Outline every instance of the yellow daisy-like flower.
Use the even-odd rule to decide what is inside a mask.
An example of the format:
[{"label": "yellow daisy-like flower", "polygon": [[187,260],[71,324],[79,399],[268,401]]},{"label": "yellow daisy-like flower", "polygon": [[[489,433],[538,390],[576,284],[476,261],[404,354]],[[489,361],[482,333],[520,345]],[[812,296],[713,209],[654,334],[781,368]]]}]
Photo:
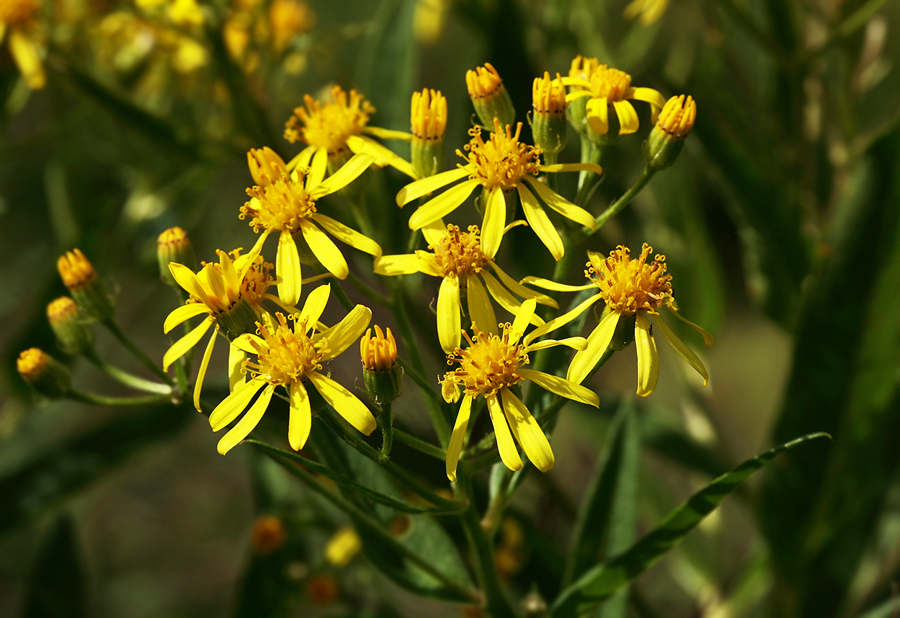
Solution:
[{"label": "yellow daisy-like flower", "polygon": [[[499,267],[483,248],[478,227],[473,225],[464,233],[455,225],[445,226],[439,221],[422,229],[432,252],[418,251],[414,254],[381,256],[375,260],[375,273],[389,276],[419,272],[442,279],[437,300],[437,320],[439,340],[444,351],[450,353],[460,346],[461,338],[461,315],[465,315],[462,299],[465,298],[469,316],[473,324],[488,334],[497,334],[497,320],[490,300],[491,296],[507,311],[515,315],[522,309],[522,302],[515,297],[532,298],[543,304],[558,307],[553,299],[522,286]],[[533,315],[530,322],[537,325],[545,323],[539,316]]]},{"label": "yellow daisy-like flower", "polygon": [[[572,88],[566,99],[570,102],[583,97],[590,97],[586,107],[588,127],[597,135],[607,135],[609,128],[609,107],[612,106],[618,118],[620,127],[619,135],[635,133],[639,127],[639,119],[635,109],[629,100],[645,101],[651,105],[652,120],[655,124],[659,111],[664,107],[666,100],[659,92],[651,88],[631,87],[631,76],[623,71],[600,64],[594,59],[581,59],[581,62],[573,62],[573,69],[568,77],[563,77],[563,82]],[[581,68],[573,77],[576,66]]]},{"label": "yellow daisy-like flower", "polygon": [[540,426],[512,388],[526,379],[560,396],[598,407],[599,399],[595,393],[584,387],[562,378],[527,368],[530,352],[563,344],[580,350],[585,344],[584,338],[576,337],[558,341],[550,340],[534,342],[536,330],[523,338],[524,331],[531,320],[536,304],[535,299],[528,299],[523,304],[513,323],[502,325],[502,335],[484,333],[473,327],[474,339],[465,333],[469,346],[464,349],[458,348],[448,358],[448,364],[458,363],[460,367],[446,373],[441,381],[443,398],[449,403],[458,402],[463,387],[463,398],[447,450],[446,463],[447,476],[452,481],[456,480],[456,471],[468,424],[473,400],[479,396],[485,396],[501,458],[505,465],[512,470],[521,470],[522,464],[515,442],[519,443],[529,460],[544,473],[554,466],[555,460],[550,444]]},{"label": "yellow daisy-like flower", "polygon": [[[164,332],[168,333],[188,319],[205,314],[207,318],[169,348],[162,359],[164,370],[195,346],[212,326],[233,344],[234,340],[243,333],[255,331],[263,299],[275,299],[265,291],[274,282],[269,273],[271,266],[259,256],[263,243],[259,241],[249,254],[240,255],[240,250],[233,251],[234,259],[222,250],[217,251],[219,263],[205,263],[197,274],[184,265],[174,262],[169,264],[170,271],[177,284],[190,294],[188,302],[169,313],[164,323]],[[195,385],[193,401],[196,409],[200,411],[200,393],[216,338],[215,330],[210,338],[203,356]],[[229,381],[232,388],[242,379],[239,368],[244,359],[243,353],[232,344],[229,359]]]},{"label": "yellow daisy-like flower", "polygon": [[309,145],[288,164],[289,168],[325,165],[328,160],[338,165],[352,154],[368,154],[374,159],[374,163],[380,166],[390,165],[413,178],[418,178],[412,165],[366,135],[371,135],[384,139],[399,139],[407,141],[411,138],[410,134],[368,126],[369,117],[377,111],[361,94],[353,90],[348,93],[338,86],[334,86],[331,91],[333,100],[322,104],[308,95],[304,96],[305,107],[297,107],[286,125],[284,136],[291,144],[301,139]]},{"label": "yellow daisy-like flower", "polygon": [[348,265],[341,252],[325,232],[354,247],[375,256],[381,255],[381,247],[373,240],[316,210],[316,200],[339,190],[349,184],[367,169],[375,160],[368,154],[356,154],[342,168],[323,181],[326,170],[325,160],[314,161],[311,169],[301,167],[290,172],[282,159],[268,147],[261,150],[252,148],[248,155],[249,169],[257,185],[247,190],[252,199],[241,207],[240,219],[249,217],[251,226],[257,232],[264,230],[260,242],[264,242],[270,233],[279,232],[279,238],[276,259],[279,299],[286,307],[293,307],[299,302],[302,281],[299,254],[293,234],[299,231],[320,263],[331,273],[340,279],[346,279],[349,273]]},{"label": "yellow daisy-like flower", "polygon": [[[224,455],[245,438],[257,425],[268,407],[276,387],[281,386],[288,390],[290,403],[288,437],[291,448],[299,451],[305,444],[310,432],[312,417],[307,385],[312,385],[327,403],[361,433],[368,435],[376,428],[376,420],[367,407],[356,396],[322,372],[322,363],[332,360],[351,346],[365,330],[371,318],[371,309],[358,305],[334,327],[319,331],[319,320],[329,298],[330,285],[322,285],[309,294],[302,310],[290,316],[292,327],[282,313],[276,313],[274,323],[258,322],[259,335],[245,334],[234,342],[245,352],[256,356],[257,361],[245,361],[245,367],[252,377],[223,400],[212,412],[209,419],[212,429],[217,432],[231,423],[246,409],[246,414],[218,443],[218,452]],[[261,389],[262,392],[253,404],[246,408]]]},{"label": "yellow daisy-like flower", "polygon": [[465,148],[467,155],[457,149],[457,154],[468,162],[464,165],[459,164],[458,168],[416,181],[406,186],[397,194],[396,201],[401,207],[440,188],[465,178],[465,181],[449,189],[418,208],[409,219],[410,229],[418,230],[445,216],[460,206],[478,186],[483,188],[484,220],[481,227],[483,250],[490,257],[496,256],[506,226],[508,197],[515,189],[518,193],[526,220],[557,261],[565,254],[562,240],[543,209],[544,204],[563,216],[592,229],[596,228],[594,217],[587,211],[567,201],[536,178],[538,172],[550,172],[590,170],[599,174],[603,171],[597,164],[583,163],[541,165],[540,160],[540,149],[519,142],[522,123],[518,124],[514,134],[508,124],[503,130],[495,119],[495,129],[486,143],[482,138],[480,127],[470,128],[471,141]]},{"label": "yellow daisy-like flower", "polygon": [[46,77],[40,60],[39,53],[38,39],[35,35],[38,25],[36,15],[41,6],[39,0],[0,0],[0,44],[8,34],[8,43],[10,51],[22,75],[32,90],[43,89],[46,82]]},{"label": "yellow daisy-like flower", "polygon": [[666,272],[665,255],[656,255],[651,263],[646,262],[654,249],[645,243],[638,259],[631,259],[628,248],[620,246],[606,258],[595,252],[588,252],[589,260],[585,274],[591,283],[580,286],[570,286],[543,279],[527,277],[523,282],[554,291],[579,291],[597,287],[599,292],[571,311],[550,321],[534,332],[541,333],[562,326],[576,317],[601,298],[605,301],[608,311],[587,339],[587,347],[576,354],[568,370],[567,379],[580,384],[606,351],[621,320],[634,317],[638,365],[638,396],[648,396],[655,389],[659,372],[658,352],[651,324],[647,316],[652,315],[656,324],[670,344],[704,379],[704,386],[708,381],[708,373],[700,359],[679,339],[667,324],[659,310],[664,307],[703,336],[706,345],[712,345],[712,337],[700,327],[682,317],[678,312],[671,286],[672,276]]}]

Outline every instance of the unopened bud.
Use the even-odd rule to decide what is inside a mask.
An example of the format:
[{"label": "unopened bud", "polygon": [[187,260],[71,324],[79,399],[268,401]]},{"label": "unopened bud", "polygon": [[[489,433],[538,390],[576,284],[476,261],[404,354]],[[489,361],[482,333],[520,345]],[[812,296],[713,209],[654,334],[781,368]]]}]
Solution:
[{"label": "unopened bud", "polygon": [[670,98],[661,111],[659,117],[643,147],[643,153],[648,167],[656,171],[664,169],[672,165],[680,154],[685,139],[693,128],[696,117],[696,104],[690,95],[681,95]]},{"label": "unopened bud", "polygon": [[474,70],[467,71],[466,81],[469,94],[482,125],[490,128],[494,126],[494,119],[499,120],[500,127],[515,124],[515,111],[510,97],[497,71],[489,62],[482,67],[478,67]]},{"label": "unopened bud", "polygon": [[93,321],[101,321],[111,318],[113,311],[113,303],[111,298],[90,262],[78,248],[60,257],[58,261],[58,269],[62,279],[78,306],[84,318]]},{"label": "unopened bud", "polygon": [[17,359],[17,369],[22,378],[36,391],[40,394],[50,398],[58,398],[69,392],[71,387],[71,378],[68,368],[38,348],[32,348],[22,352]]},{"label": "unopened bud", "polygon": [[51,302],[47,307],[47,314],[48,320],[56,336],[60,349],[69,354],[77,354],[90,347],[94,341],[93,331],[86,325],[81,317],[78,306],[72,298],[64,296]]},{"label": "unopened bud", "polygon": [[560,75],[558,73],[555,80],[551,80],[549,73],[545,72],[543,77],[536,78],[533,83],[533,116],[531,122],[535,145],[545,153],[556,154],[564,149],[567,141],[566,100],[566,91]]},{"label": "unopened bud", "polygon": [[184,265],[192,270],[196,269],[196,262],[193,247],[185,231],[179,227],[173,227],[166,230],[158,237],[157,246],[157,254],[161,278],[164,283],[174,287],[178,286],[169,269],[169,264],[173,262]]},{"label": "unopened bud", "polygon": [[411,130],[413,137],[411,141],[411,156],[413,167],[420,178],[431,176],[443,171],[444,159],[444,138],[447,121],[447,105],[446,98],[438,91],[425,89],[421,92],[414,92],[412,96],[411,111]]},{"label": "unopened bud", "polygon": [[368,329],[366,335],[360,339],[361,355],[364,372],[364,379],[368,394],[375,403],[380,406],[392,402],[400,396],[403,370],[397,363],[397,348],[395,340],[389,328],[386,335],[377,324],[374,328],[376,335],[372,337],[372,329]]}]

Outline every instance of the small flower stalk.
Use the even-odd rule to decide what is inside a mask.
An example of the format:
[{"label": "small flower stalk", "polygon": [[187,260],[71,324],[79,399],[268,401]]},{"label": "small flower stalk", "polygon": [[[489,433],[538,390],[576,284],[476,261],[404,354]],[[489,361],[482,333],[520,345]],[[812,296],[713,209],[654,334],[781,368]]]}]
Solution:
[{"label": "small flower stalk", "polygon": [[78,354],[91,347],[94,341],[93,331],[87,326],[82,318],[77,304],[70,297],[64,296],[49,303],[47,309],[47,315],[50,325],[56,336],[58,345],[63,352],[70,355]]},{"label": "small flower stalk", "polygon": [[44,396],[53,399],[63,397],[71,391],[71,376],[68,368],[57,361],[39,348],[31,348],[20,353],[17,362],[17,370],[20,375],[35,391]]},{"label": "small flower stalk", "polygon": [[160,275],[163,282],[172,287],[178,287],[178,283],[171,274],[169,264],[174,262],[185,266],[191,269],[195,268],[196,260],[192,244],[185,231],[179,227],[171,227],[159,235],[157,242],[157,255],[160,271]]},{"label": "small flower stalk", "polygon": [[690,95],[672,96],[664,107],[643,148],[643,154],[649,168],[655,171],[664,169],[672,165],[680,154],[686,138],[690,133],[695,123],[697,111],[696,103]]},{"label": "small flower stalk", "polygon": [[82,316],[87,320],[100,322],[112,318],[114,304],[111,296],[106,289],[90,262],[78,248],[60,257],[58,261],[58,270],[63,281],[81,311]]},{"label": "small flower stalk", "polygon": [[411,128],[412,136],[410,148],[412,164],[419,178],[424,178],[435,175],[442,171],[444,166],[444,139],[447,122],[447,104],[446,99],[439,91],[426,89],[413,93],[411,107]]},{"label": "small flower stalk", "polygon": [[515,111],[510,97],[497,71],[489,62],[483,66],[466,72],[466,82],[470,98],[482,125],[488,128],[494,128],[495,118],[502,127],[515,124]]}]

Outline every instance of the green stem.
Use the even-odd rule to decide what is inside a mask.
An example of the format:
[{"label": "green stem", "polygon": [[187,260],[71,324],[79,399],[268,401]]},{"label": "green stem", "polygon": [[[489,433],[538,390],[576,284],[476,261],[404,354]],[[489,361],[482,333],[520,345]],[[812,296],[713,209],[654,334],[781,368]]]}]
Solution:
[{"label": "green stem", "polygon": [[517,618],[517,614],[510,602],[503,588],[496,570],[491,542],[481,524],[476,505],[470,477],[465,470],[459,469],[459,480],[456,486],[457,495],[466,497],[469,501],[469,508],[463,513],[461,521],[475,564],[476,573],[484,595],[484,604],[488,614],[493,618]]},{"label": "green stem", "polygon": [[84,403],[106,407],[135,407],[158,404],[168,404],[173,402],[171,396],[163,395],[150,395],[142,397],[108,397],[90,393],[85,393],[78,391],[71,391],[66,394],[66,398]]},{"label": "green stem", "polygon": [[[402,358],[398,357],[398,363],[404,371],[417,385],[426,397],[432,400],[439,407],[443,406],[444,402],[431,384],[414,368]],[[440,417],[443,418],[443,412]]]},{"label": "green stem", "polygon": [[382,433],[382,439],[381,456],[386,459],[389,457],[393,442],[393,415],[391,402],[379,406],[380,416],[380,421]]},{"label": "green stem", "polygon": [[[581,207],[585,205],[593,191],[594,183],[594,179],[597,173],[590,171],[582,171],[579,177],[579,187],[576,195],[575,204]],[[598,145],[583,136],[582,141],[582,161],[597,164],[599,165],[602,159],[602,148]]]},{"label": "green stem", "polygon": [[97,353],[93,347],[84,350],[83,354],[88,360],[115,380],[127,386],[150,393],[165,395],[171,395],[173,391],[172,387],[142,378],[129,373],[110,364],[103,360]]},{"label": "green stem", "polygon": [[486,512],[481,522],[482,528],[492,535],[497,529],[509,498],[508,492],[514,472],[504,467],[503,472],[503,476],[495,493],[489,504]]},{"label": "green stem", "polygon": [[131,341],[114,320],[110,319],[103,321],[104,326],[116,337],[122,345],[128,349],[130,353],[166,384],[170,386],[175,386],[174,381],[139,348]]},{"label": "green stem", "polygon": [[422,233],[421,230],[414,230],[411,234],[408,242],[406,254],[413,254],[419,247],[420,241],[422,237]]},{"label": "green stem", "polygon": [[358,277],[351,272],[348,277],[348,281],[361,293],[372,301],[387,307],[391,307],[392,300],[386,296],[376,291]]},{"label": "green stem", "polygon": [[335,294],[339,302],[346,311],[352,311],[355,305],[350,299],[340,285],[339,281],[335,276],[330,278],[332,284],[331,289]]},{"label": "green stem", "polygon": [[641,175],[627,191],[617,200],[595,218],[596,225],[596,229],[586,234],[585,239],[591,236],[601,229],[605,223],[632,202],[633,200],[649,182],[655,174],[656,171],[646,166]]},{"label": "green stem", "polygon": [[444,450],[400,429],[394,428],[393,433],[397,441],[402,443],[419,452],[443,462],[447,458]]},{"label": "green stem", "polygon": [[[555,173],[549,173],[545,176],[547,177],[547,184],[550,189],[555,192],[558,192],[558,175]],[[552,152],[544,152],[543,155],[545,165],[553,165],[558,163],[558,153]]]}]

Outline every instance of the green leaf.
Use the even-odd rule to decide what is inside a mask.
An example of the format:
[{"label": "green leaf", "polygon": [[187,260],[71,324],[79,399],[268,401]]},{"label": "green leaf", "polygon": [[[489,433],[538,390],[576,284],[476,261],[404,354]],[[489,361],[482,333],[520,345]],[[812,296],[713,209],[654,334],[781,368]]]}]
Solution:
[{"label": "green leaf", "polygon": [[551,618],[574,618],[592,610],[601,604],[617,591],[648,569],[692,530],[710,513],[717,508],[728,495],[754,473],[782,452],[793,448],[808,441],[829,436],[823,432],[804,436],[775,448],[759,456],[748,460],[715,480],[676,509],[656,528],[625,552],[610,560],[593,568],[563,592],[551,609]]},{"label": "green leaf", "polygon": [[15,527],[28,523],[49,509],[59,504],[103,475],[116,469],[134,454],[144,448],[171,437],[178,433],[194,415],[190,406],[159,406],[132,413],[124,413],[102,426],[59,444],[27,464],[0,477],[0,536]]},{"label": "green leaf", "polygon": [[85,586],[85,577],[74,525],[69,515],[62,515],[57,519],[52,528],[46,535],[36,563],[28,581],[22,618],[80,618],[88,615]]}]

